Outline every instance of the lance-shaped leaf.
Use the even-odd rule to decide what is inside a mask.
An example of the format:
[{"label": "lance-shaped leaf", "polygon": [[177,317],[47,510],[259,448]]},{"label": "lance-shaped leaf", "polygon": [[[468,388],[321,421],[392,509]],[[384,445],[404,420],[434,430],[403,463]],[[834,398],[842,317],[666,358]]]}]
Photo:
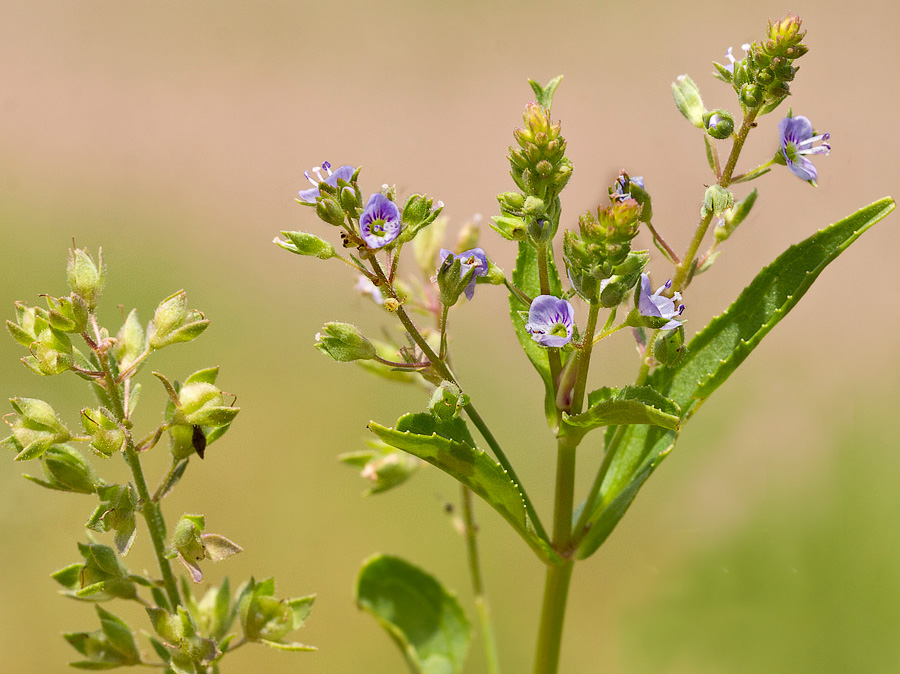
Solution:
[{"label": "lance-shaped leaf", "polygon": [[521,491],[503,468],[491,457],[476,447],[462,419],[457,418],[447,422],[437,422],[432,415],[423,413],[405,415],[399,419],[395,429],[388,428],[371,421],[368,427],[386,444],[414,455],[442,470],[466,486],[483,499],[506,519],[543,560],[558,559],[546,542],[537,536],[527,516]]},{"label": "lance-shaped leaf", "polygon": [[[555,427],[557,422],[557,412],[553,381],[551,375],[547,348],[540,346],[532,337],[525,328],[528,307],[512,292],[509,297],[510,315],[515,333],[526,355],[543,381],[545,388],[545,413],[550,427]],[[516,265],[513,274],[513,283],[517,288],[530,297],[536,297],[542,294],[540,285],[538,259],[538,253],[529,242],[520,242]],[[548,270],[550,293],[559,297],[562,293],[561,284],[551,255],[548,261]]]},{"label": "lance-shaped leaf", "polygon": [[604,426],[635,424],[645,424],[658,426],[677,431],[680,419],[680,410],[676,404],[658,393],[654,389],[644,386],[629,386],[620,390],[606,387],[590,393],[588,409],[583,413],[571,416],[564,415],[563,426],[565,433],[582,436],[592,429]]},{"label": "lance-shaped leaf", "polygon": [[[708,396],[730,376],[768,332],[794,307],[823,269],[864,232],[895,209],[894,200],[885,197],[791,247],[758,275],[730,307],[696,335],[688,345],[686,357],[676,365],[659,367],[648,380],[652,387],[681,407],[682,425]],[[607,431],[607,450],[615,452],[589,522],[590,528],[579,546],[577,557],[582,558],[592,554],[606,538],[625,511],[644,482],[674,446],[676,433],[649,426],[630,426]]]},{"label": "lance-shaped leaf", "polygon": [[411,670],[416,674],[457,674],[462,671],[469,643],[471,628],[457,600],[433,577],[421,569],[398,557],[377,555],[364,562],[356,586],[356,600],[359,607],[371,614],[388,633],[401,650]]},{"label": "lance-shaped leaf", "polygon": [[763,269],[724,313],[714,319],[689,342],[685,358],[676,365],[657,369],[649,383],[681,406],[684,419],[688,418],[707,397],[727,379],[772,328],[796,305],[824,268],[863,233],[894,210],[895,204],[892,198],[884,198],[829,226],[798,244],[792,246],[767,267]]}]

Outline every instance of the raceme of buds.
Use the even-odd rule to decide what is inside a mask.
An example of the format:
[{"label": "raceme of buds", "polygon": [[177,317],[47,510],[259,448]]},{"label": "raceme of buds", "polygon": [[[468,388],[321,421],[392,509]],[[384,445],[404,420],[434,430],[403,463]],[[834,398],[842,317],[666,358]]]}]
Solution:
[{"label": "raceme of buds", "polygon": [[283,249],[299,255],[314,256],[320,259],[328,259],[338,256],[334,248],[331,244],[316,236],[303,232],[282,231],[281,234],[288,240],[281,240],[276,237],[272,242]]},{"label": "raceme of buds", "polygon": [[284,642],[284,636],[301,627],[310,614],[316,595],[291,599],[279,600],[274,597],[274,582],[272,578],[257,583],[251,580],[246,588],[240,593],[239,612],[244,638],[250,641],[258,641],[283,650],[316,650],[311,647],[296,643]]},{"label": "raceme of buds", "polygon": [[801,20],[797,15],[789,14],[774,24],[769,21],[768,35],[761,45],[763,52],[772,57],[783,57],[789,59],[799,58],[808,52],[808,48],[801,43],[807,32],[800,30]]},{"label": "raceme of buds", "polygon": [[338,361],[347,362],[358,360],[370,360],[376,357],[376,349],[369,340],[365,338],[357,327],[351,324],[336,322],[329,322],[324,325],[322,331],[315,335],[315,348]]},{"label": "raceme of buds", "polygon": [[566,141],[560,134],[560,123],[552,124],[549,118],[549,111],[538,103],[532,102],[527,105],[524,115],[525,127],[513,131],[519,148],[510,147],[509,157],[512,176],[517,185],[526,195],[535,196],[545,199],[551,199],[560,193],[571,177],[572,167],[571,163],[565,156]]},{"label": "raceme of buds", "polygon": [[16,413],[12,422],[6,421],[14,434],[3,442],[18,452],[14,460],[27,460],[38,458],[55,444],[67,442],[71,437],[69,430],[59,418],[51,405],[39,399],[25,398],[11,398],[10,402]]},{"label": "raceme of buds", "polygon": [[687,74],[678,76],[671,86],[676,105],[678,109],[686,119],[692,123],[696,128],[704,128],[704,116],[706,113],[698,87]]},{"label": "raceme of buds", "polygon": [[98,261],[96,264],[87,250],[75,248],[69,251],[67,267],[67,275],[68,283],[72,291],[83,299],[90,310],[95,309],[104,285],[106,274],[106,270],[103,264],[102,249],[98,250]]},{"label": "raceme of buds", "polygon": [[93,450],[100,455],[107,458],[124,448],[126,440],[125,433],[111,413],[103,407],[93,409],[84,409],[81,413],[82,424],[86,433],[91,436],[90,445]]},{"label": "raceme of buds", "polygon": [[203,314],[196,310],[188,310],[185,290],[181,290],[168,297],[158,305],[153,319],[148,327],[148,344],[151,349],[160,349],[166,346],[180,342],[186,342],[197,338],[209,325],[209,320],[204,318]]},{"label": "raceme of buds", "polygon": [[201,515],[189,515],[185,514],[178,522],[173,533],[172,546],[178,558],[188,570],[194,582],[198,583],[202,581],[203,575],[198,563],[208,557],[215,563],[242,551],[241,547],[224,537],[217,534],[210,534],[204,533],[205,525],[205,518]]},{"label": "raceme of buds", "polygon": [[80,452],[67,444],[57,444],[45,451],[41,457],[41,462],[46,481],[29,475],[23,475],[29,481],[49,489],[79,493],[95,493],[104,483],[94,472]]},{"label": "raceme of buds", "polygon": [[703,120],[707,133],[712,137],[716,139],[726,139],[730,137],[734,130],[734,118],[727,110],[717,109],[704,115]]}]

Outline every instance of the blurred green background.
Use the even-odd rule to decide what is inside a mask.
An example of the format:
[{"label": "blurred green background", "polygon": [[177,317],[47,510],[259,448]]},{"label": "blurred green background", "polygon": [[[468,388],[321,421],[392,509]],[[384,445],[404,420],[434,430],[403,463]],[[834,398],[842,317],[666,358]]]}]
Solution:
[{"label": "blurred green background", "polygon": [[[654,198],[655,223],[679,251],[687,244],[708,176],[700,137],[674,109],[668,83],[685,71],[698,82],[708,106],[735,106],[730,89],[709,74],[728,46],[760,38],[767,22],[794,10],[810,32],[790,105],[832,135],[833,156],[819,159],[820,188],[815,191],[781,168],[764,177],[754,213],[686,298],[689,335],[699,328],[785,247],[876,198],[898,192],[896,116],[900,10],[894,2],[615,3],[597,2],[145,2],[0,0],[0,304],[12,318],[12,301],[65,292],[65,249],[71,244],[103,248],[110,274],[101,311],[113,330],[120,324],[120,304],[148,320],[158,301],[182,287],[214,323],[200,341],[164,351],[150,365],[176,379],[214,363],[243,410],[230,434],[191,469],[166,506],[171,521],[183,512],[205,512],[209,528],[245,545],[245,553],[208,569],[207,581],[275,575],[281,597],[319,592],[319,601],[299,640],[319,646],[319,653],[292,655],[252,646],[225,661],[228,672],[396,673],[405,669],[393,645],[351,602],[356,568],[373,551],[399,554],[433,572],[471,608],[463,545],[441,507],[458,493],[448,477],[428,468],[398,491],[364,500],[362,480],[334,457],[360,447],[368,419],[386,422],[425,405],[424,393],[371,380],[356,368],[333,363],[311,349],[313,334],[327,320],[353,321],[373,333],[387,317],[350,290],[354,279],[337,265],[291,256],[270,244],[282,228],[334,234],[293,202],[305,169],[323,162],[361,164],[363,191],[396,182],[399,193],[426,192],[444,201],[455,230],[476,213],[495,214],[495,194],[511,188],[504,155],[530,91],[525,80],[567,76],[554,101],[576,170],[563,204],[569,220],[597,204],[619,168],[644,176]],[[900,231],[894,214],[841,257],[728,384],[709,401],[606,546],[575,572],[561,671],[568,673],[900,672],[900,463],[896,438],[900,315],[895,298]],[[45,492],[18,477],[24,467],[6,458],[0,465],[0,648],[5,672],[63,672],[76,654],[57,633],[95,629],[92,607],[57,596],[49,573],[76,560],[75,539],[94,504],[93,498]],[[497,288],[484,287],[455,313],[453,349],[461,379],[511,457],[540,510],[549,518],[554,454],[541,414],[538,382],[506,327],[506,299]],[[484,564],[506,672],[529,671],[543,576],[541,565],[492,511],[480,507]],[[74,425],[86,395],[76,377],[37,378],[19,364],[20,347],[0,339],[0,396],[45,397]],[[637,368],[633,350],[623,334],[597,356],[594,385],[628,383]],[[772,156],[779,115],[771,115],[749,141],[744,165]],[[512,268],[513,246],[486,230],[481,244],[499,265]],[[145,374],[142,429],[152,427],[163,395]],[[597,441],[582,446],[582,495],[600,459]],[[153,568],[141,529],[128,565]],[[163,470],[167,453],[162,445],[148,459],[151,475]],[[475,640],[467,672],[484,672],[480,646]],[[124,477],[124,463],[114,458],[102,469]],[[113,608],[142,626],[141,610]],[[657,280],[669,273],[659,259],[653,265]]]}]

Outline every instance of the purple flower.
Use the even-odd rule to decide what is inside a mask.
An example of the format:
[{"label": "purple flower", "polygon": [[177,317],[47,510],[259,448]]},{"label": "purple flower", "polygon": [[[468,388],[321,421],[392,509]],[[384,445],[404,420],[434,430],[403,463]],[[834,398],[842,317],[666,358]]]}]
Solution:
[{"label": "purple flower", "polygon": [[[310,176],[310,171],[305,171],[304,174],[307,179],[313,186],[312,188],[299,191],[299,200],[305,203],[316,204],[316,199],[320,196],[319,183],[324,182],[328,185],[336,188],[339,179],[349,183],[355,171],[354,167],[349,165],[344,165],[332,172],[330,163],[326,161],[319,167],[314,167],[312,171],[318,179],[317,180]],[[323,168],[328,174],[323,177],[322,172]]]},{"label": "purple flower", "polygon": [[401,228],[401,217],[398,207],[389,199],[381,193],[376,193],[371,195],[359,220],[360,232],[368,247],[372,249],[380,248],[392,242],[399,235]]},{"label": "purple flower", "polygon": [[681,301],[681,293],[675,292],[672,299],[660,294],[671,287],[671,280],[667,281],[665,285],[657,289],[655,293],[651,294],[649,276],[645,273],[641,273],[641,287],[638,304],[640,314],[649,317],[659,317],[670,321],[661,327],[666,330],[682,326],[682,321],[675,319],[684,312],[684,304],[680,305],[676,308],[675,302]]},{"label": "purple flower", "polygon": [[[783,118],[779,124],[779,133],[781,141],[781,148],[788,167],[793,173],[803,180],[814,183],[817,177],[817,172],[815,166],[805,155],[816,154],[829,154],[831,147],[827,142],[831,135],[827,133],[815,136],[811,122],[804,116]],[[813,147],[813,142],[822,141],[821,145]]]},{"label": "purple flower", "polygon": [[[623,201],[632,198],[631,192],[625,192],[625,179],[623,175],[619,175],[616,179],[611,197],[615,201]],[[628,183],[637,185],[640,189],[644,189],[644,178],[641,176],[628,176]]]},{"label": "purple flower", "polygon": [[529,311],[529,320],[525,327],[534,340],[540,344],[550,347],[561,347],[571,341],[573,332],[574,312],[572,305],[566,300],[550,295],[540,295],[532,301]]},{"label": "purple flower", "polygon": [[[461,262],[461,277],[466,275],[470,269],[474,268],[475,272],[464,290],[465,297],[471,301],[475,291],[476,281],[477,277],[487,275],[488,271],[488,262],[484,251],[480,248],[474,248],[463,252],[455,256]],[[442,248],[440,251],[440,259],[442,264],[451,253],[451,251]]]},{"label": "purple flower", "polygon": [[[725,65],[724,68],[733,74],[736,61],[735,57],[733,55],[733,51],[732,47],[729,47],[726,52],[726,57],[729,61],[729,64]],[[745,54],[749,51],[751,45],[748,43],[742,45],[742,49],[744,50]]]}]

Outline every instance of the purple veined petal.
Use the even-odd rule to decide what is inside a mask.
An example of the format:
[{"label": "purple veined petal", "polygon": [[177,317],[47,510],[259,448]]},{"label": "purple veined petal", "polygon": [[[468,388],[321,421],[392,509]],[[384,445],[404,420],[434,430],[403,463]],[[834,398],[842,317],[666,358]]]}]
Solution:
[{"label": "purple veined petal", "polygon": [[[336,187],[339,179],[348,183],[356,169],[350,165],[343,165],[332,173],[330,162],[324,161],[321,167],[314,167],[312,171],[318,179],[313,178],[308,170],[303,174],[314,187],[308,189],[299,191],[299,200],[305,203],[314,204],[320,195],[319,183],[324,182],[332,187]],[[323,168],[329,174],[323,177],[321,172]]]},{"label": "purple veined petal", "polygon": [[[461,252],[454,257],[461,262],[461,276],[467,274],[470,269],[475,268],[474,274],[464,290],[465,297],[471,301],[474,295],[477,277],[487,275],[489,268],[488,260],[484,252],[480,247]],[[440,252],[441,265],[452,252],[442,248]]]},{"label": "purple veined petal", "polygon": [[651,291],[649,278],[646,273],[641,273],[641,289],[639,297],[639,311],[641,315],[661,317],[658,308],[651,298]]},{"label": "purple veined petal", "polygon": [[529,320],[525,327],[534,340],[540,344],[550,347],[561,347],[571,341],[574,322],[574,309],[568,301],[551,295],[540,295],[532,301],[529,311]]},{"label": "purple veined petal", "polygon": [[374,249],[380,248],[392,242],[399,235],[401,227],[400,213],[398,207],[389,199],[381,193],[374,193],[370,197],[362,214],[359,221],[360,233],[369,248]]},{"label": "purple veined petal", "polygon": [[662,329],[668,329],[679,326],[682,322],[674,319],[684,311],[684,305],[676,306],[676,302],[682,300],[679,292],[674,293],[673,299],[661,294],[671,286],[671,281],[657,289],[655,293],[650,294],[650,282],[647,273],[641,273],[641,290],[639,295],[638,308],[641,315],[649,317],[659,317],[671,320]]},{"label": "purple veined petal", "polygon": [[793,159],[787,158],[787,167],[797,176],[804,181],[817,180],[817,169],[811,160],[801,155],[796,155]]}]

